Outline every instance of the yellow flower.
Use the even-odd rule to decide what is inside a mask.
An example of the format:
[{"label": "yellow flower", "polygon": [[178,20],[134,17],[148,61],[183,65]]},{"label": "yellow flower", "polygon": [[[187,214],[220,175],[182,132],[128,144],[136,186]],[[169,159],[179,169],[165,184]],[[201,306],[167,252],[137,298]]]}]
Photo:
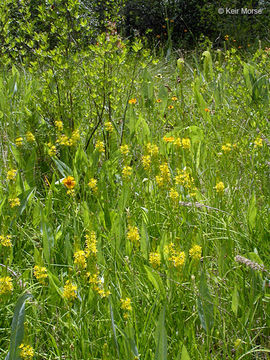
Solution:
[{"label": "yellow flower", "polygon": [[169,109],[173,109],[175,107],[173,105],[169,105],[168,108]]},{"label": "yellow flower", "polygon": [[58,131],[62,131],[63,129],[63,122],[59,120],[60,121],[56,120],[55,123],[55,125]]},{"label": "yellow flower", "polygon": [[157,175],[155,178],[158,186],[161,187],[164,185],[164,178],[161,176]]},{"label": "yellow flower", "polygon": [[19,137],[15,139],[15,142],[16,146],[22,146],[23,144],[23,138],[21,137]]},{"label": "yellow flower", "polygon": [[225,187],[223,181],[222,183],[221,181],[217,183],[215,187],[215,188],[217,192],[218,193],[222,193],[223,192]]},{"label": "yellow flower", "polygon": [[138,245],[140,238],[139,232],[137,227],[136,226],[128,225],[128,229],[127,236],[128,240],[129,240],[134,243]]},{"label": "yellow flower", "polygon": [[151,252],[149,255],[149,261],[151,265],[155,268],[158,268],[160,266],[161,262],[161,257],[159,252]]},{"label": "yellow flower", "polygon": [[151,160],[151,159],[150,155],[144,155],[144,157],[143,155],[141,159],[143,166],[143,168],[146,170],[150,168]]},{"label": "yellow flower", "polygon": [[99,140],[96,142],[95,149],[99,150],[98,151],[98,152],[103,153],[105,152],[104,144],[105,143]]},{"label": "yellow flower", "polygon": [[26,345],[22,344],[18,347],[22,350],[20,352],[20,357],[24,360],[32,360],[34,356],[34,352],[33,347],[29,346],[31,345]]},{"label": "yellow flower", "polygon": [[12,278],[8,276],[4,277],[1,277],[0,280],[0,295],[2,295],[7,294],[12,292],[13,290]]},{"label": "yellow flower", "polygon": [[242,341],[239,337],[238,339],[236,339],[234,343],[234,347],[235,349],[239,348],[240,344],[241,346]]},{"label": "yellow flower", "polygon": [[86,262],[86,253],[82,250],[80,250],[74,253],[74,264],[78,266],[79,268],[84,269],[85,269],[87,265]]},{"label": "yellow flower", "polygon": [[69,280],[67,280],[64,287],[62,295],[64,295],[62,296],[68,300],[72,300],[71,301],[77,298],[77,285],[72,284]]},{"label": "yellow flower", "polygon": [[89,257],[91,255],[96,256],[97,252],[97,242],[96,235],[94,231],[91,231],[90,234],[86,234],[85,236],[86,240],[86,246],[85,253],[86,257]]},{"label": "yellow flower", "polygon": [[189,251],[189,254],[192,259],[196,260],[200,260],[201,258],[202,251],[202,247],[198,245],[194,245]]},{"label": "yellow flower", "polygon": [[137,99],[135,98],[133,98],[128,101],[130,105],[131,104],[136,104],[137,103]]},{"label": "yellow flower", "polygon": [[224,39],[225,39],[226,42],[229,38],[229,35],[225,35]]},{"label": "yellow flower", "polygon": [[175,139],[174,144],[175,145],[178,147],[181,147],[182,145],[182,141],[180,137],[179,137]]},{"label": "yellow flower", "polygon": [[127,179],[131,176],[132,172],[132,168],[129,166],[124,166],[123,171],[122,169],[122,174],[125,179]]},{"label": "yellow flower", "polygon": [[12,245],[11,241],[11,237],[10,235],[2,236],[0,234],[0,245],[4,246],[5,247],[11,247]]},{"label": "yellow flower", "polygon": [[154,144],[148,143],[146,146],[147,153],[152,156],[158,155],[159,151],[159,150],[158,146]]},{"label": "yellow flower", "polygon": [[174,96],[170,99],[173,101],[177,101],[178,100],[176,96]]},{"label": "yellow flower", "polygon": [[46,267],[42,267],[37,265],[34,268],[34,275],[36,278],[41,284],[45,284],[45,280],[48,276]]},{"label": "yellow flower", "polygon": [[185,253],[183,252],[175,252],[169,259],[170,263],[171,262],[173,266],[177,268],[181,268],[184,265],[185,261]]},{"label": "yellow flower", "polygon": [[222,148],[221,148],[224,153],[227,153],[231,151],[232,149],[232,145],[229,143],[224,144],[226,145],[222,145]]},{"label": "yellow flower", "polygon": [[184,149],[190,149],[191,145],[190,139],[188,138],[183,138],[182,141],[182,145]]},{"label": "yellow flower", "polygon": [[255,149],[257,147],[262,147],[263,145],[263,141],[261,137],[257,137],[254,142]]},{"label": "yellow flower", "polygon": [[66,188],[68,188],[70,190],[74,188],[76,184],[76,182],[74,178],[75,177],[69,176],[65,178],[62,181],[62,182]]},{"label": "yellow flower", "polygon": [[126,311],[132,311],[131,300],[130,298],[126,297],[125,299],[123,298],[120,299],[121,303],[121,308]]},{"label": "yellow flower", "polygon": [[15,180],[17,172],[17,171],[16,169],[12,169],[8,171],[7,174],[7,180]]},{"label": "yellow flower", "polygon": [[127,155],[129,153],[129,149],[128,145],[124,145],[120,146],[120,151],[122,155]]},{"label": "yellow flower", "polygon": [[57,146],[50,144],[52,143],[49,143],[47,144],[48,148],[48,152],[49,156],[53,157],[54,156],[55,156],[57,152],[56,147]]},{"label": "yellow flower", "polygon": [[174,142],[175,138],[173,136],[169,136],[169,137],[164,136],[163,139],[165,142]]},{"label": "yellow flower", "polygon": [[35,137],[32,132],[28,131],[26,135],[26,138],[27,142],[35,142]]},{"label": "yellow flower", "polygon": [[170,191],[169,195],[172,200],[177,201],[179,197],[179,193],[173,188],[171,188]]},{"label": "yellow flower", "polygon": [[97,184],[97,180],[95,178],[91,178],[88,184],[88,185],[92,191],[96,193],[98,191]]},{"label": "yellow flower", "polygon": [[112,131],[113,133],[113,124],[110,122],[106,122],[104,123],[105,129],[106,131],[111,133]]},{"label": "yellow flower", "polygon": [[17,198],[12,198],[8,199],[9,205],[10,203],[11,208],[18,206],[20,206],[20,200],[17,196]]},{"label": "yellow flower", "polygon": [[78,129],[77,129],[73,131],[71,136],[70,140],[73,146],[74,145],[80,140],[80,134]]},{"label": "yellow flower", "polygon": [[157,99],[156,101],[157,103],[161,103],[163,101],[161,99]]},{"label": "yellow flower", "polygon": [[165,163],[159,166],[159,167],[161,175],[163,178],[165,182],[171,181],[170,180],[170,173],[169,168],[167,163]]},{"label": "yellow flower", "polygon": [[59,143],[61,145],[67,146],[71,146],[72,144],[72,140],[69,139],[68,136],[67,136],[63,134],[59,136],[61,137],[57,139],[57,143]]}]

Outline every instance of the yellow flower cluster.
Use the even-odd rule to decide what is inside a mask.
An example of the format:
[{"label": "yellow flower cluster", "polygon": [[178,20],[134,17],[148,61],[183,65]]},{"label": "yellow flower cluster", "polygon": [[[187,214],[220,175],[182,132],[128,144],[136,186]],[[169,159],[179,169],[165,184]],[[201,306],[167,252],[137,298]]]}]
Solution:
[{"label": "yellow flower cluster", "polygon": [[156,178],[157,185],[161,187],[168,183],[170,180],[170,173],[168,165],[168,163],[165,163],[159,166],[160,171],[160,175],[157,175]]},{"label": "yellow flower cluster", "polygon": [[74,264],[80,269],[85,269],[87,265],[86,262],[86,253],[82,250],[80,250],[74,253]]},{"label": "yellow flower cluster", "polygon": [[23,138],[21,137],[19,137],[15,139],[15,143],[17,147],[18,145],[18,147],[23,145]]},{"label": "yellow flower cluster", "polygon": [[229,153],[232,149],[232,145],[231,143],[227,143],[223,145],[222,144],[221,150],[225,153]]},{"label": "yellow flower cluster", "polygon": [[63,122],[60,120],[56,120],[55,123],[55,127],[56,127],[58,131],[62,131],[63,129]]},{"label": "yellow flower cluster", "polygon": [[138,245],[140,238],[139,232],[137,227],[136,226],[128,225],[128,229],[127,236],[128,240],[129,240],[135,244]]},{"label": "yellow flower cluster", "polygon": [[31,345],[26,345],[22,344],[19,346],[20,352],[20,357],[24,360],[32,360],[34,356],[34,352],[33,347],[29,346]]},{"label": "yellow flower cluster", "polygon": [[42,284],[45,284],[45,279],[48,278],[47,270],[46,267],[44,267],[36,265],[34,268],[34,275],[38,281]]},{"label": "yellow flower cluster", "polygon": [[80,138],[79,130],[78,129],[73,131],[71,136],[70,138],[66,135],[65,134],[61,134],[57,139],[56,142],[63,146],[67,146],[72,147],[70,146],[76,145],[76,144]]},{"label": "yellow flower cluster", "polygon": [[254,146],[255,148],[258,147],[262,147],[263,145],[263,141],[261,137],[257,137],[254,142]]},{"label": "yellow flower cluster", "polygon": [[13,290],[12,278],[8,276],[4,277],[1,277],[0,280],[0,295],[8,294],[12,292]]},{"label": "yellow flower cluster", "polygon": [[95,149],[100,153],[104,153],[105,151],[104,142],[103,142],[99,140],[98,140],[95,145]]},{"label": "yellow flower cluster", "polygon": [[128,155],[129,151],[129,146],[127,145],[124,145],[120,146],[120,151],[122,155]]},{"label": "yellow flower cluster", "polygon": [[181,269],[185,262],[185,253],[180,251],[176,251],[175,247],[173,243],[169,244],[167,252],[168,252],[169,256],[169,262],[176,268]]},{"label": "yellow flower cluster", "polygon": [[0,235],[0,245],[1,245],[5,247],[11,247],[12,245],[11,240],[11,236],[9,235],[4,236]]},{"label": "yellow flower cluster", "polygon": [[110,133],[113,132],[113,124],[110,122],[106,122],[104,123],[105,129],[106,131]]},{"label": "yellow flower cluster", "polygon": [[147,153],[151,156],[155,156],[158,155],[159,151],[159,149],[157,145],[149,143],[147,143],[146,148]]},{"label": "yellow flower cluster", "polygon": [[96,256],[97,252],[97,242],[96,235],[94,231],[91,231],[90,234],[86,234],[85,236],[86,240],[86,246],[85,253],[86,257],[87,257],[91,256],[89,255]]},{"label": "yellow flower cluster", "polygon": [[130,177],[132,173],[132,168],[129,166],[124,166],[123,171],[122,169],[122,174],[125,179],[131,178]]},{"label": "yellow flower cluster", "polygon": [[201,258],[202,251],[202,247],[198,245],[194,245],[189,251],[189,254],[192,259],[196,260],[200,260]]},{"label": "yellow flower cluster", "polygon": [[151,265],[155,268],[156,268],[160,267],[161,263],[161,257],[159,252],[151,252],[149,255],[149,261]]},{"label": "yellow flower cluster", "polygon": [[169,194],[170,198],[174,201],[177,201],[179,198],[179,194],[176,189],[172,188],[171,187]]},{"label": "yellow flower cluster", "polygon": [[190,149],[191,145],[191,142],[189,138],[182,138],[182,139],[179,137],[175,138],[174,136],[170,136],[168,137],[164,136],[163,139],[164,141],[168,143],[172,143],[176,146],[179,147],[183,147],[185,149]]},{"label": "yellow flower cluster", "polygon": [[98,272],[90,276],[90,273],[87,273],[87,275],[89,278],[89,283],[93,286],[93,290],[97,292],[101,297],[102,298],[107,297],[112,293],[108,290],[105,290],[104,287],[104,285],[102,281],[99,277]]},{"label": "yellow flower cluster", "polygon": [[72,284],[69,280],[67,280],[64,287],[63,292],[62,294],[64,298],[71,301],[77,298],[77,285]]},{"label": "yellow flower cluster", "polygon": [[143,155],[141,159],[143,166],[144,170],[148,170],[150,168],[151,160],[151,156],[149,155],[144,155],[144,157]]},{"label": "yellow flower cluster", "polygon": [[194,181],[193,176],[192,178],[187,170],[181,170],[177,169],[177,174],[175,177],[175,183],[179,185],[181,185],[188,189],[191,189],[196,190],[196,188],[194,186]]},{"label": "yellow flower cluster", "polygon": [[132,311],[131,300],[130,298],[126,297],[127,298],[122,298],[120,299],[121,303],[121,308],[126,311]]},{"label": "yellow flower cluster", "polygon": [[98,191],[97,184],[97,180],[95,178],[91,178],[89,182],[88,181],[88,185],[93,192],[96,193]]},{"label": "yellow flower cluster", "polygon": [[50,143],[47,143],[48,148],[48,152],[49,156],[53,157],[54,156],[58,153],[57,152],[56,146]]},{"label": "yellow flower cluster", "polygon": [[131,104],[136,104],[137,103],[137,99],[135,98],[133,98],[129,100],[128,103]]},{"label": "yellow flower cluster", "polygon": [[189,138],[183,138],[182,141],[182,147],[185,149],[190,149],[191,145],[191,143]]},{"label": "yellow flower cluster", "polygon": [[169,142],[174,142],[175,138],[173,136],[169,136],[169,137],[164,136],[163,139],[164,141],[168,143]]},{"label": "yellow flower cluster", "polygon": [[12,169],[8,171],[7,174],[7,180],[15,180],[17,172],[17,171],[16,169]]},{"label": "yellow flower cluster", "polygon": [[12,198],[8,199],[9,205],[10,203],[11,208],[15,207],[20,206],[20,200],[17,196],[17,198]]},{"label": "yellow flower cluster", "polygon": [[225,187],[223,181],[222,183],[221,181],[217,183],[215,187],[216,191],[218,192],[216,193],[223,193]]},{"label": "yellow flower cluster", "polygon": [[26,134],[26,138],[27,142],[35,142],[36,138],[35,140],[35,137],[32,132],[28,131]]}]

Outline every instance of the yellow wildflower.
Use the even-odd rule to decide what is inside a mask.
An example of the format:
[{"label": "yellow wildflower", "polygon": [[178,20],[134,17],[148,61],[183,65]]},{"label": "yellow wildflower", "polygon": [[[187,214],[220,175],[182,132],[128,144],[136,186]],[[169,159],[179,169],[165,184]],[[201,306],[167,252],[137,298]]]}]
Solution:
[{"label": "yellow wildflower", "polygon": [[19,137],[15,139],[15,142],[16,146],[22,146],[23,144],[23,138],[21,137]]},{"label": "yellow wildflower", "polygon": [[176,96],[174,96],[170,99],[173,101],[177,101],[178,100]]},{"label": "yellow wildflower", "polygon": [[106,122],[104,123],[105,129],[106,131],[110,133],[113,132],[113,124],[110,122]]},{"label": "yellow wildflower", "polygon": [[179,193],[173,188],[171,188],[170,191],[169,195],[172,200],[177,201],[179,197]]},{"label": "yellow wildflower", "polygon": [[70,146],[72,145],[72,141],[65,135],[63,133],[60,137],[60,138],[57,139],[57,143],[60,143],[58,144],[66,146]]},{"label": "yellow wildflower", "polygon": [[35,266],[34,267],[34,275],[38,281],[42,284],[45,284],[45,280],[48,276],[46,267],[42,267],[37,265]]},{"label": "yellow wildflower", "polygon": [[128,103],[131,104],[136,104],[137,103],[137,99],[135,98],[133,98],[129,100]]},{"label": "yellow wildflower", "polygon": [[92,191],[96,193],[98,191],[97,184],[97,180],[95,178],[91,178],[88,184],[88,185]]},{"label": "yellow wildflower", "polygon": [[26,138],[27,142],[35,142],[35,137],[32,132],[28,131],[26,134]]},{"label": "yellow wildflower", "polygon": [[229,35],[225,35],[224,39],[226,42],[229,38]]},{"label": "yellow wildflower", "polygon": [[8,171],[7,174],[7,180],[15,180],[17,172],[17,171],[16,169],[12,169]]},{"label": "yellow wildflower", "polygon": [[127,155],[129,153],[129,149],[128,145],[124,145],[120,146],[120,151],[122,155]]},{"label": "yellow wildflower", "polygon": [[263,145],[263,141],[261,137],[257,137],[254,142],[254,146],[255,148],[258,147],[262,147]]},{"label": "yellow wildflower", "polygon": [[168,108],[169,109],[173,109],[175,107],[173,105],[169,105]]},{"label": "yellow wildflower", "polygon": [[164,136],[163,139],[165,142],[174,142],[175,138],[173,136],[169,136],[169,137]]},{"label": "yellow wildflower", "polygon": [[202,247],[198,245],[194,245],[189,251],[189,254],[192,259],[196,260],[200,260],[201,258],[202,251]]},{"label": "yellow wildflower", "polygon": [[20,206],[20,200],[17,196],[17,198],[12,198],[8,199],[9,205],[10,203],[11,208],[18,206]]},{"label": "yellow wildflower", "polygon": [[11,237],[10,235],[2,236],[0,234],[0,245],[4,246],[5,247],[11,247],[12,245],[11,241]]},{"label": "yellow wildflower", "polygon": [[225,153],[227,153],[231,151],[232,149],[232,145],[229,143],[224,144],[226,145],[222,145],[221,150]]},{"label": "yellow wildflower", "polygon": [[13,290],[12,278],[8,276],[4,277],[1,277],[0,280],[0,295],[2,295],[7,294],[12,292]]},{"label": "yellow wildflower", "polygon": [[129,166],[124,166],[123,171],[122,169],[122,174],[125,179],[127,179],[131,176],[132,172],[132,168]]},{"label": "yellow wildflower", "polygon": [[75,179],[73,178],[75,177],[69,176],[65,178],[62,181],[62,182],[66,188],[71,189],[73,189],[75,187],[76,183]]},{"label": "yellow wildflower", "polygon": [[165,163],[159,166],[159,167],[161,175],[163,178],[165,182],[171,181],[170,180],[170,173],[169,168],[167,163]]},{"label": "yellow wildflower", "polygon": [[68,300],[75,300],[73,299],[77,298],[77,285],[72,284],[69,280],[67,280],[64,287],[62,296]]},{"label": "yellow wildflower", "polygon": [[175,139],[174,144],[175,145],[178,147],[181,147],[182,145],[182,141],[180,137],[179,137]]},{"label": "yellow wildflower", "polygon": [[191,145],[190,139],[188,138],[183,138],[182,141],[182,145],[184,149],[190,149]]},{"label": "yellow wildflower", "polygon": [[159,252],[151,252],[149,255],[149,261],[151,265],[155,268],[158,268],[160,266],[161,262],[161,257]]},{"label": "yellow wildflower", "polygon": [[55,156],[57,152],[56,147],[56,146],[50,143],[47,144],[48,148],[48,152],[49,156],[53,157],[54,156]]},{"label": "yellow wildflower", "polygon": [[134,243],[137,244],[139,243],[140,237],[138,229],[136,226],[128,225],[128,229],[127,236],[128,240],[129,240]]},{"label": "yellow wildflower", "polygon": [[123,298],[120,299],[121,303],[121,308],[126,311],[132,311],[131,300],[130,298],[126,297],[125,299]]},{"label": "yellow wildflower", "polygon": [[143,155],[141,159],[143,166],[143,168],[146,170],[150,168],[151,160],[151,159],[150,155],[144,155],[144,157]]},{"label": "yellow wildflower", "polygon": [[88,256],[92,255],[96,256],[97,252],[97,244],[96,233],[93,231],[91,231],[90,234],[86,234],[85,236],[86,240],[86,246],[85,253],[86,257],[90,257]]},{"label": "yellow wildflower", "polygon": [[33,347],[29,346],[31,345],[26,345],[22,344],[18,347],[21,349],[20,352],[20,357],[24,360],[32,360],[34,356],[34,352]]},{"label": "yellow wildflower", "polygon": [[77,129],[73,131],[71,136],[70,140],[73,146],[74,145],[80,140],[80,134],[78,129]]},{"label": "yellow wildflower", "polygon": [[183,252],[174,252],[176,253],[172,255],[169,259],[170,263],[171,262],[173,266],[177,268],[181,268],[184,264],[185,262],[185,253]]},{"label": "yellow wildflower", "polygon": [[161,99],[157,99],[156,101],[157,103],[161,103],[163,101]]},{"label": "yellow wildflower", "polygon": [[63,129],[63,122],[59,120],[56,120],[55,123],[55,125],[58,131],[62,131]]},{"label": "yellow wildflower", "polygon": [[223,181],[222,183],[221,181],[217,183],[215,187],[215,188],[217,192],[218,193],[222,193],[223,192],[225,187]]},{"label": "yellow wildflower", "polygon": [[86,253],[82,250],[80,250],[74,253],[74,264],[78,266],[81,269],[85,269],[87,265],[86,262]]},{"label": "yellow wildflower", "polygon": [[95,149],[97,149],[98,152],[103,153],[105,152],[104,144],[105,143],[99,140],[96,142]]},{"label": "yellow wildflower", "polygon": [[164,185],[164,178],[162,176],[158,175],[155,177],[155,178],[158,186],[161,187]]},{"label": "yellow wildflower", "polygon": [[147,153],[152,156],[154,156],[158,154],[159,153],[159,149],[157,145],[149,143],[146,146]]}]

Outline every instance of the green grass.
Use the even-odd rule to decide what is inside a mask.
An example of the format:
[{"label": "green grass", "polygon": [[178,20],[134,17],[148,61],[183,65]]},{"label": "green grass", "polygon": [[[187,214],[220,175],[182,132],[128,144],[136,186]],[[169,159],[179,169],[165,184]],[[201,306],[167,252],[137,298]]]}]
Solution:
[{"label": "green grass", "polygon": [[[0,289],[0,349],[3,360],[9,351],[11,335],[34,348],[34,359],[136,359],[151,360],[180,359],[269,359],[270,296],[269,281],[269,52],[259,49],[253,55],[241,54],[236,50],[204,52],[200,58],[190,57],[182,65],[173,58],[168,61],[155,59],[140,44],[115,46],[112,38],[111,43],[102,38],[85,53],[56,62],[48,61],[41,66],[2,68],[0,81],[1,167],[0,208],[1,236],[11,235],[12,248],[0,245],[0,278],[11,276],[13,291]],[[25,304],[25,321],[18,322],[17,333],[10,328],[17,300],[25,293],[32,294]],[[62,295],[67,280],[75,286],[74,299],[69,301]],[[47,277],[39,281],[34,274],[34,265],[46,267]],[[76,183],[69,193],[62,181],[71,175]],[[196,259],[188,252],[195,245],[200,245],[202,252]],[[86,235],[96,234],[96,253],[92,242],[86,246]],[[17,170],[13,180],[7,178],[10,169]],[[19,198],[20,205],[12,207],[9,200]],[[79,250],[85,251],[76,263],[74,255]],[[104,152],[96,148],[98,140],[103,142]],[[157,262],[150,261],[150,253],[156,253]],[[244,263],[234,260],[237,255],[245,257]],[[92,178],[97,180],[92,189],[88,184]],[[130,171],[130,176],[123,176],[124,167]],[[112,133],[106,130],[107,122],[111,123]],[[128,154],[119,148],[128,144]],[[131,308],[122,300],[131,299]],[[21,146],[15,140],[23,137]],[[156,155],[152,145],[159,147]],[[137,99],[130,105],[129,99]]]}]

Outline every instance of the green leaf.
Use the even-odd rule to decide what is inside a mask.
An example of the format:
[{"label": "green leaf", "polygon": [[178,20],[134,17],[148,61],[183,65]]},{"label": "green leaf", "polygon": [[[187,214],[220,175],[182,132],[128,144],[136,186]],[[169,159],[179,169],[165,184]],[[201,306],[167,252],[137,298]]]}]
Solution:
[{"label": "green leaf", "polygon": [[235,315],[236,316],[237,316],[239,301],[239,296],[236,284],[234,287],[234,289],[232,295],[232,310]]},{"label": "green leaf", "polygon": [[140,242],[141,250],[142,254],[145,259],[148,259],[149,243],[149,238],[148,234],[144,220],[142,220],[141,231],[141,235]]},{"label": "green leaf", "polygon": [[114,320],[114,316],[112,306],[110,301],[110,309],[111,321],[113,333],[114,340],[118,356],[119,359],[119,349],[116,333],[116,329]]},{"label": "green leaf", "polygon": [[190,360],[190,357],[184,344],[183,345],[182,347],[181,360]]},{"label": "green leaf", "polygon": [[157,326],[156,333],[156,337],[155,335],[157,345],[155,355],[155,360],[167,360],[167,335],[165,325],[165,306],[164,304],[163,308],[160,313]]},{"label": "green leaf", "polygon": [[209,336],[214,323],[214,312],[213,303],[207,284],[204,272],[202,272],[201,275],[199,287],[199,295],[197,298],[198,312],[201,323],[203,328],[207,333]]},{"label": "green leaf", "polygon": [[51,227],[48,223],[43,211],[41,213],[41,221],[40,225],[43,241],[43,249],[46,262],[49,264],[50,262],[51,249],[53,248],[54,244],[54,240],[53,231]]},{"label": "green leaf", "polygon": [[52,158],[55,163],[58,170],[63,177],[65,177],[72,174],[73,173],[71,169],[63,162],[58,159],[54,158]]},{"label": "green leaf", "polygon": [[17,360],[18,358],[18,354],[17,356],[18,349],[21,344],[23,340],[24,334],[24,328],[25,308],[25,304],[26,300],[27,300],[33,296],[30,294],[24,294],[18,299],[14,312],[11,328],[11,332],[10,347],[9,351],[5,360]]},{"label": "green leaf", "polygon": [[166,294],[164,286],[162,281],[160,277],[157,273],[154,272],[152,268],[146,265],[144,265],[144,267],[146,271],[148,278],[157,291],[165,298]]},{"label": "green leaf", "polygon": [[256,200],[255,193],[253,192],[249,205],[247,215],[248,221],[248,225],[250,229],[250,230],[254,230],[256,223],[257,209],[256,204]]}]

